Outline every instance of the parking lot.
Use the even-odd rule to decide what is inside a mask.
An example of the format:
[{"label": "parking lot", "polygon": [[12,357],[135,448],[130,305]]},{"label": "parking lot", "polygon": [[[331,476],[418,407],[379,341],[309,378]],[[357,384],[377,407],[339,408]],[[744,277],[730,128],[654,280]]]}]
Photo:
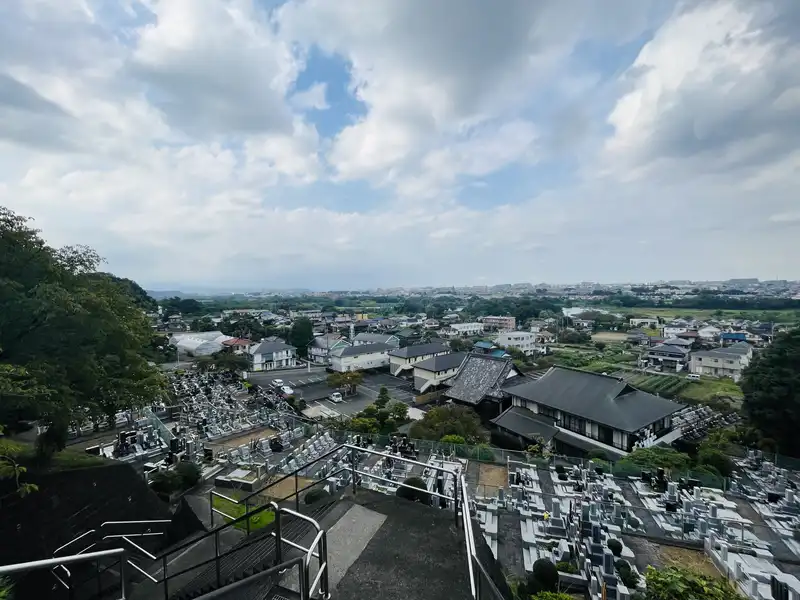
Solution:
[{"label": "parking lot", "polygon": [[399,400],[412,405],[415,395],[412,389],[412,383],[385,373],[371,373],[364,375],[363,383],[359,387],[363,394],[376,398],[382,385],[387,388],[392,399]]}]

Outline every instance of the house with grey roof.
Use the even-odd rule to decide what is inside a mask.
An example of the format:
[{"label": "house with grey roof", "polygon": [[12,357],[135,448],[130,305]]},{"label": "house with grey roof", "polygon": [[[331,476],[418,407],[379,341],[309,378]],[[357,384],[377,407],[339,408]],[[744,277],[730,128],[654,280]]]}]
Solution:
[{"label": "house with grey roof", "polygon": [[386,367],[389,363],[389,353],[393,348],[387,344],[383,343],[371,343],[342,347],[332,351],[330,354],[331,362],[331,367],[334,371],[341,372],[356,371]]},{"label": "house with grey roof", "polygon": [[690,371],[694,374],[715,377],[728,377],[737,382],[741,380],[744,369],[749,366],[753,356],[753,348],[744,341],[731,346],[718,348],[706,351],[696,351],[691,355],[690,366]]},{"label": "house with grey roof", "polygon": [[351,343],[355,346],[379,343],[386,344],[394,348],[398,348],[400,345],[400,341],[397,335],[381,333],[367,333],[365,332],[357,334],[353,339]]},{"label": "house with grey roof", "polygon": [[273,341],[265,340],[253,346],[248,350],[248,356],[250,360],[250,370],[256,372],[295,367],[296,365],[296,348],[280,341]]},{"label": "house with grey roof", "polygon": [[413,365],[413,371],[414,389],[421,394],[435,389],[442,384],[456,373],[466,357],[466,353],[460,352],[437,355],[418,362]]},{"label": "house with grey roof", "polygon": [[443,355],[450,352],[449,347],[440,343],[429,343],[425,344],[418,344],[395,349],[390,352],[390,373],[395,376],[399,376],[406,373],[411,374],[413,373],[414,364],[430,358]]},{"label": "house with grey roof", "polygon": [[455,403],[473,407],[485,421],[497,417],[510,404],[508,397],[502,388],[520,375],[510,358],[502,358],[484,354],[469,353],[466,357],[453,377],[447,380],[445,384],[448,388],[444,395]]},{"label": "house with grey roof", "polygon": [[691,350],[683,344],[674,343],[676,340],[670,340],[658,344],[649,348],[646,356],[649,366],[661,368],[664,372],[679,372],[688,366]]},{"label": "house with grey roof", "polygon": [[[511,398],[511,405],[530,412],[521,414],[544,421],[558,430],[555,436],[557,450],[569,454],[582,454],[594,448],[602,449],[612,456],[623,456],[637,447],[645,447],[655,444],[658,440],[672,431],[672,415],[684,407],[680,404],[636,389],[621,378],[561,367],[553,367],[540,379],[506,387],[505,391]],[[497,420],[495,424],[509,430],[512,418]],[[524,430],[520,429],[516,434],[524,437]]]},{"label": "house with grey roof", "polygon": [[328,333],[316,337],[308,344],[307,351],[308,358],[312,363],[324,365],[330,364],[330,353],[337,349],[350,346],[350,343],[340,335],[335,333]]}]

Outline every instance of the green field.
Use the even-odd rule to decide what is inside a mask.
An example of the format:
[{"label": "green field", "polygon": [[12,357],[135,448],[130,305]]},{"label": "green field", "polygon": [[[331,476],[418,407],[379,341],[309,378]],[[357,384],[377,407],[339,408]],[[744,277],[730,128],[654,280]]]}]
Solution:
[{"label": "green field", "polygon": [[[236,504],[225,499],[216,496],[212,496],[213,507],[231,517],[238,518],[245,514],[246,507],[242,504]],[[267,526],[273,522],[275,518],[274,512],[265,510],[249,518],[251,531],[259,529]],[[234,490],[224,490],[220,493],[230,497],[238,497]],[[239,529],[246,530],[248,525],[244,520],[233,526]],[[255,509],[255,506],[249,506],[251,511]],[[226,523],[232,521],[223,517]]]},{"label": "green field", "polygon": [[663,307],[657,308],[635,307],[631,308],[608,306],[601,306],[602,309],[621,314],[632,315],[637,318],[658,317],[666,319],[689,316],[698,319],[706,319],[715,318],[718,312],[722,312],[722,318],[743,318],[765,320],[771,320],[782,323],[790,323],[800,321],[800,311],[794,310],[728,310],[700,309],[676,307]]},{"label": "green field", "polygon": [[703,378],[699,381],[691,381],[683,377],[639,373],[627,378],[628,382],[635,387],[644,391],[691,404],[700,403],[711,403],[724,399],[730,399],[733,408],[740,408],[743,395],[741,389],[736,383],[729,379]]}]

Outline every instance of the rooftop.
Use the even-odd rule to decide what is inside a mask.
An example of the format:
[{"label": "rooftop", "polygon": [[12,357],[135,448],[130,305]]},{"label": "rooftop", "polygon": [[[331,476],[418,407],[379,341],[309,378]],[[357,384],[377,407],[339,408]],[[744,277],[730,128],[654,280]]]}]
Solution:
[{"label": "rooftop", "polygon": [[509,394],[623,431],[633,433],[680,410],[682,405],[660,397],[638,390],[619,378],[555,366],[538,380],[506,388]]},{"label": "rooftop", "polygon": [[445,371],[460,366],[467,354],[462,352],[460,353],[451,353],[433,357],[419,362],[413,366],[417,369],[421,369],[434,372]]},{"label": "rooftop", "polygon": [[390,356],[405,358],[412,358],[422,356],[429,354],[434,354],[438,353],[449,352],[449,348],[443,344],[435,343],[423,344],[413,345],[402,348],[395,349],[390,352]]},{"label": "rooftop", "polygon": [[331,352],[331,356],[338,357],[355,356],[372,353],[382,352],[386,352],[392,349],[394,347],[384,343],[369,343],[356,346],[350,346],[337,349]]},{"label": "rooftop", "polygon": [[285,343],[276,341],[263,341],[254,348],[250,350],[250,354],[271,354],[271,353],[294,349],[294,347]]},{"label": "rooftop", "polygon": [[553,419],[548,419],[534,413],[526,408],[513,406],[491,421],[494,424],[513,433],[529,439],[536,435],[540,436],[546,441],[555,437],[558,431],[557,427],[555,427]]},{"label": "rooftop", "polygon": [[469,404],[476,405],[486,397],[502,398],[502,387],[508,378],[517,374],[510,359],[493,357],[488,355],[469,353],[462,363],[457,373],[445,384],[451,387],[446,393],[447,397]]}]

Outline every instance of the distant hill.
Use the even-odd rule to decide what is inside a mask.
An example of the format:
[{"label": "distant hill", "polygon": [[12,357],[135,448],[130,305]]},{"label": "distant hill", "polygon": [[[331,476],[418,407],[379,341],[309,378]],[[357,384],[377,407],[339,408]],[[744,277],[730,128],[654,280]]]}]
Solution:
[{"label": "distant hill", "polygon": [[147,294],[152,298],[156,300],[162,300],[168,298],[178,297],[183,298],[191,296],[191,294],[187,294],[181,291],[171,290],[146,290]]}]

